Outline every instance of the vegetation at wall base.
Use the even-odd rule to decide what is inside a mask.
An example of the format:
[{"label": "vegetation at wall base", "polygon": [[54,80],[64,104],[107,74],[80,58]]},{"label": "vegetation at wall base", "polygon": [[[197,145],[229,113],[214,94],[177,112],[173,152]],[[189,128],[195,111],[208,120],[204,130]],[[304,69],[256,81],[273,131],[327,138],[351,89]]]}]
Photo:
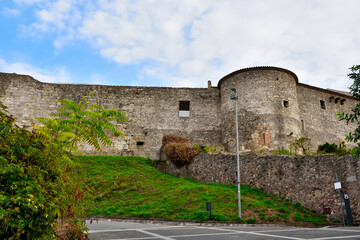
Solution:
[{"label": "vegetation at wall base", "polygon": [[[258,189],[245,185],[241,185],[242,201],[242,219],[238,219],[237,186],[197,182],[192,180],[161,173],[154,168],[150,159],[126,156],[80,156],[73,160],[80,164],[76,177],[82,180],[91,190],[82,203],[84,208],[88,209],[88,216],[145,219],[180,220],[185,220],[198,222],[209,221],[217,221],[222,222],[231,221],[241,223],[283,223],[298,224],[304,222],[323,225],[326,221],[324,217],[299,204],[293,204],[289,201],[263,192]],[[211,219],[209,212],[206,211],[206,202],[211,202],[212,206]]]},{"label": "vegetation at wall base", "polygon": [[[52,239],[59,237],[58,239],[85,239],[83,232],[83,225],[78,221],[78,216],[83,214],[82,208],[76,204],[84,195],[81,188],[71,178],[73,173],[69,167],[72,164],[63,155],[62,149],[50,139],[36,131],[28,131],[22,128],[16,126],[13,118],[5,113],[5,106],[0,104],[0,227],[0,239]],[[57,223],[63,223],[63,229],[57,229]],[[58,230],[66,230],[66,234],[60,236]]]},{"label": "vegetation at wall base", "polygon": [[338,145],[334,143],[331,144],[327,142],[324,144],[318,146],[318,154],[334,154],[338,156],[346,155],[347,154],[352,153],[353,150],[351,149],[346,149],[345,142],[343,141],[342,143]]},{"label": "vegetation at wall base", "polygon": [[162,139],[162,143],[168,160],[172,161],[175,164],[179,166],[183,166],[183,165],[191,163],[193,159],[198,153],[198,152],[196,148],[186,143],[190,140],[176,135],[170,135],[172,134],[169,135],[164,135]]},{"label": "vegetation at wall base", "polygon": [[85,97],[78,103],[67,99],[59,100],[62,105],[54,115],[54,118],[36,118],[44,125],[36,127],[32,132],[19,127],[15,124],[15,119],[7,114],[6,107],[0,101],[0,239],[55,239],[64,240],[73,239],[84,240],[88,238],[84,233],[86,227],[80,217],[84,215],[85,210],[79,204],[87,192],[87,188],[85,184],[80,185],[81,179],[73,180],[76,165],[72,160],[72,152],[81,153],[78,147],[84,141],[101,152],[101,146],[112,145],[113,143],[106,133],[113,133],[116,137],[123,134],[111,123],[115,120],[121,122],[125,120],[125,112],[120,112],[111,108],[106,110],[99,105],[88,102]]},{"label": "vegetation at wall base", "polygon": [[277,155],[296,155],[291,151],[293,150],[282,147],[278,147],[277,149],[272,152],[272,154]]}]

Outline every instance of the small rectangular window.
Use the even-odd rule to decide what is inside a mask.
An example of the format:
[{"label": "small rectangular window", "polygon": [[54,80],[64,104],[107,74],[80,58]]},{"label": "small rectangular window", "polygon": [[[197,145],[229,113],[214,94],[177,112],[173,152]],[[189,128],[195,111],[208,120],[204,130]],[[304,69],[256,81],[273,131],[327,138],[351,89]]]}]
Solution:
[{"label": "small rectangular window", "polygon": [[179,110],[189,111],[190,109],[190,101],[180,101],[179,106]]},{"label": "small rectangular window", "polygon": [[324,100],[320,100],[320,103],[321,109],[326,109],[325,102]]},{"label": "small rectangular window", "polygon": [[190,115],[190,101],[180,101],[179,104],[179,116],[182,117],[189,117]]},{"label": "small rectangular window", "polygon": [[289,101],[284,100],[283,102],[283,106],[286,108],[290,107],[289,106]]},{"label": "small rectangular window", "polygon": [[304,130],[304,120],[301,120],[301,129]]}]

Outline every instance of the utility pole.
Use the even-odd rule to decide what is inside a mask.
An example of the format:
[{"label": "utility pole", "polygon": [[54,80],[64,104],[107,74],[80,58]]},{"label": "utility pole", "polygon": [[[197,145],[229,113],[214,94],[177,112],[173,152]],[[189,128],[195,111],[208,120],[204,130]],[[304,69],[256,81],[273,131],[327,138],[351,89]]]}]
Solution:
[{"label": "utility pole", "polygon": [[234,92],[230,97],[231,100],[235,100],[235,106],[236,124],[236,148],[237,166],[237,176],[238,194],[238,213],[240,219],[241,217],[241,197],[240,178],[240,172],[239,153],[239,145],[238,126],[238,119],[237,104],[238,98],[237,91],[234,87],[230,89]]}]

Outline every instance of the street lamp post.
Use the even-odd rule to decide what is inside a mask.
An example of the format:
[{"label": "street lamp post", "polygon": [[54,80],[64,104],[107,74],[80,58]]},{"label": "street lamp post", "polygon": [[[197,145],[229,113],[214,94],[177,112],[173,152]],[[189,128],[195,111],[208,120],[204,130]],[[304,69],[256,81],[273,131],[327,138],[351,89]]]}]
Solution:
[{"label": "street lamp post", "polygon": [[238,119],[237,106],[237,102],[238,98],[237,91],[235,88],[231,88],[231,90],[235,93],[231,94],[230,99],[235,101],[235,106],[236,124],[236,147],[237,165],[237,175],[238,193],[238,213],[240,219],[241,217],[241,201],[240,182],[240,173],[239,154],[239,145],[238,126]]}]

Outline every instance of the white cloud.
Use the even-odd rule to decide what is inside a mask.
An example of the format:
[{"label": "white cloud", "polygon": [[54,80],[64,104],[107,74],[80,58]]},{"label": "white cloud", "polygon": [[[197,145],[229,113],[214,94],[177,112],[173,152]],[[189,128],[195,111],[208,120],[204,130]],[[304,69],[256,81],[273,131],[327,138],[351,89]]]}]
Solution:
[{"label": "white cloud", "polygon": [[38,21],[32,23],[28,25],[21,25],[21,28],[24,33],[35,36],[49,34],[54,32],[58,35],[54,41],[54,46],[57,50],[67,43],[73,40],[78,36],[76,28],[81,24],[82,14],[79,8],[79,4],[84,0],[62,0],[44,1],[16,0],[16,2],[20,4],[24,1],[29,4],[35,4],[34,13]]},{"label": "white cloud", "polygon": [[57,67],[51,70],[46,70],[38,68],[30,64],[21,62],[13,62],[11,63],[0,57],[0,72],[15,73],[20,74],[29,75],[42,82],[57,83],[68,83],[70,82],[70,78],[66,70],[62,67]]},{"label": "white cloud", "polygon": [[4,7],[2,10],[2,14],[9,17],[17,17],[21,15],[21,11],[17,9],[7,8],[9,7]]},{"label": "white cloud", "polygon": [[[176,86],[180,83],[190,86],[204,86],[209,78],[215,81],[235,70],[245,67],[268,65],[287,68],[297,74],[301,82],[325,88],[334,88],[346,90],[349,85],[346,75],[349,67],[360,62],[360,31],[356,31],[360,18],[358,12],[360,1],[354,0],[341,1],[335,0],[301,1],[276,0],[272,1],[262,0],[192,0],[174,1],[160,0],[156,1],[150,0],[133,1],[129,0],[100,0],[94,3],[82,0],[58,0],[38,5],[36,13],[39,21],[31,25],[35,30],[45,32],[51,30],[59,33],[53,44],[59,48],[68,41],[79,39],[85,39],[104,57],[120,64],[145,64],[140,75],[156,78],[170,86]],[[150,61],[151,66],[146,65]]]}]

